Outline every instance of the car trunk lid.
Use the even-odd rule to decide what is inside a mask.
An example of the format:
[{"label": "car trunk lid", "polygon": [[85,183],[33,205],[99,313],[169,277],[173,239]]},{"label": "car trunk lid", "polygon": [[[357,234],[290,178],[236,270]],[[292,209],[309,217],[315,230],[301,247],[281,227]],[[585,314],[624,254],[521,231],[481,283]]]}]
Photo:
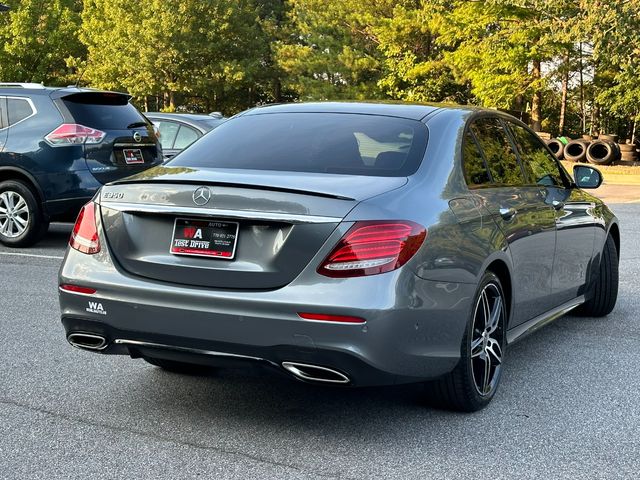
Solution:
[{"label": "car trunk lid", "polygon": [[[151,279],[192,286],[237,289],[275,289],[290,283],[311,261],[344,217],[362,200],[404,185],[407,178],[366,177],[331,175],[245,171],[241,173],[227,170],[158,167],[137,176],[103,187],[100,198],[103,228],[115,259],[127,272]],[[179,229],[187,222],[220,222],[238,225],[233,259],[186,255],[171,253],[177,220]],[[206,202],[198,195],[206,188],[208,198]]]}]

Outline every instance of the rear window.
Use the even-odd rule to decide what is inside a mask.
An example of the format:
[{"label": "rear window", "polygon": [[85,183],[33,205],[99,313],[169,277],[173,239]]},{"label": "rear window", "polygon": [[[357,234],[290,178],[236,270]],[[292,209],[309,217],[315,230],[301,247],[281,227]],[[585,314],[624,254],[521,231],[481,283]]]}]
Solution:
[{"label": "rear window", "polygon": [[353,114],[309,113],[275,113],[241,116],[225,122],[169,163],[174,166],[267,170],[396,177],[412,175],[419,166],[427,144],[427,127],[419,121],[391,117]]},{"label": "rear window", "polygon": [[135,107],[129,103],[126,96],[118,94],[77,94],[62,98],[63,103],[73,118],[75,122],[92,128],[101,129],[126,129],[131,125],[147,123],[145,119]]}]

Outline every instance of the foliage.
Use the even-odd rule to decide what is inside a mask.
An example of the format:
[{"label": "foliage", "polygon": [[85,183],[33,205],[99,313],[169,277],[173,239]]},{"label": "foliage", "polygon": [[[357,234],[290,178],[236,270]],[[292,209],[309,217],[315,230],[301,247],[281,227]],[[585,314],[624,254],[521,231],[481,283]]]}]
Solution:
[{"label": "foliage", "polygon": [[10,12],[0,13],[0,80],[15,82],[43,82],[51,84],[67,84],[74,81],[74,74],[67,66],[67,59],[83,55],[84,49],[78,38],[77,34],[80,23],[80,12],[82,8],[82,2],[77,0],[7,0],[4,3],[11,7]]},{"label": "foliage", "polygon": [[[0,15],[0,80],[5,81],[33,81],[62,85],[78,82],[87,86],[129,91],[140,105],[152,109],[236,112],[261,103],[301,100],[357,99],[468,103],[529,112],[536,125],[555,133],[561,109],[565,109],[566,130],[580,135],[583,121],[594,129],[612,129],[626,136],[628,127],[640,116],[640,0],[609,1],[597,0],[343,0],[339,2],[320,0],[150,0],[136,5],[120,0],[5,0],[13,9]],[[561,85],[565,86],[566,102],[562,102]]]}]

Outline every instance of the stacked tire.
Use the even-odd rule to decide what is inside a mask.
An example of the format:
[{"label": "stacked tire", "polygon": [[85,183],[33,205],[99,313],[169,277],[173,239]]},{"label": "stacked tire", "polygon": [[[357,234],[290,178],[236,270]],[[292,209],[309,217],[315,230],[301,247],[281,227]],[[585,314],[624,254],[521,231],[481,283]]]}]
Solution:
[{"label": "stacked tire", "polygon": [[623,143],[618,145],[621,153],[620,162],[618,162],[622,165],[635,165],[638,159],[637,145],[630,143]]},{"label": "stacked tire", "polygon": [[602,134],[597,137],[593,137],[590,135],[582,135],[582,138],[568,141],[569,139],[564,137],[545,139],[544,141],[559,160],[563,159],[572,162],[588,162],[597,165],[608,165],[612,164],[629,165],[640,165],[640,147],[635,144],[623,142],[618,144],[618,135],[608,134]]},{"label": "stacked tire", "polygon": [[587,149],[590,145],[589,141],[582,139],[578,139],[572,140],[564,147],[563,155],[564,153],[564,159],[573,162],[585,162],[587,157]]},{"label": "stacked tire", "polygon": [[564,158],[564,152],[565,146],[563,142],[556,138],[552,138],[546,142],[549,148],[560,161]]},{"label": "stacked tire", "polygon": [[602,135],[599,139],[592,141],[588,146],[586,150],[586,157],[588,162],[597,165],[609,165],[620,158],[620,150],[617,143],[600,138],[604,137]]}]

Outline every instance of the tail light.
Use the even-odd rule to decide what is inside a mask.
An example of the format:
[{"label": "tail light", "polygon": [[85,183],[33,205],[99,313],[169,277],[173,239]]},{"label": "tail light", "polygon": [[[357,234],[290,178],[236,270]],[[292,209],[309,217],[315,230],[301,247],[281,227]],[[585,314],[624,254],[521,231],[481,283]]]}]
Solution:
[{"label": "tail light", "polygon": [[96,204],[92,201],[82,207],[73,229],[69,243],[71,247],[83,253],[91,255],[100,252],[100,245],[96,222],[96,218],[95,214]]},{"label": "tail light", "polygon": [[56,128],[56,129],[44,137],[46,141],[53,146],[79,145],[86,144],[97,144],[101,142],[107,134],[102,131],[77,124],[67,124],[65,123]]},{"label": "tail light", "polygon": [[423,226],[409,221],[363,221],[355,223],[326,258],[318,269],[319,273],[329,277],[340,278],[373,275],[391,271],[399,268],[412,258],[425,240],[427,232]]}]

